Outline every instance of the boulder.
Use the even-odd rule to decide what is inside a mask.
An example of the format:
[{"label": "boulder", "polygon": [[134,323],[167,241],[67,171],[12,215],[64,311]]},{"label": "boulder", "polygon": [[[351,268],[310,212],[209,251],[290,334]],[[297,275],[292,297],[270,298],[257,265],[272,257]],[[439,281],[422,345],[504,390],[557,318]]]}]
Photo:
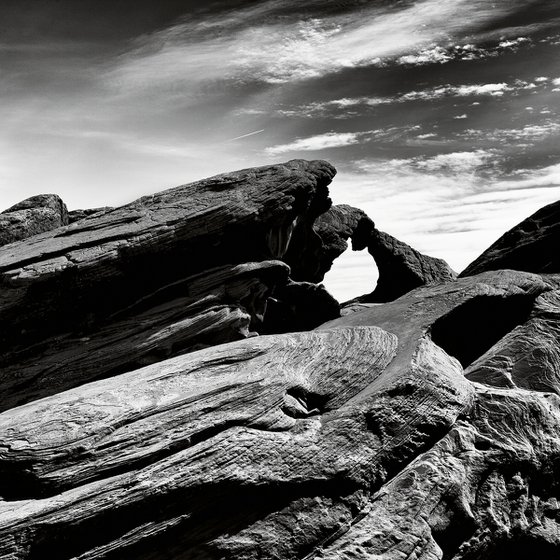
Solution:
[{"label": "boulder", "polygon": [[15,242],[45,232],[61,227],[69,223],[69,218],[66,206],[59,196],[52,194],[41,194],[29,198],[15,205],[0,213],[0,246]]},{"label": "boulder", "polygon": [[461,276],[475,275],[484,271],[502,269],[510,269],[541,273],[560,273],[560,255],[558,251],[558,246],[560,242],[560,200],[542,208],[507,232],[462,271]]}]

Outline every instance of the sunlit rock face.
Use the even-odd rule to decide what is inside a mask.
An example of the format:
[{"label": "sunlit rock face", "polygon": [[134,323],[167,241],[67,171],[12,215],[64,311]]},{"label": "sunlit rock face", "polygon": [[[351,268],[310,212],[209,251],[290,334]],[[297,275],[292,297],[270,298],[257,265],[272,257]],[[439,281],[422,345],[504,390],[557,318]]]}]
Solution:
[{"label": "sunlit rock face", "polygon": [[[334,560],[493,560],[504,557],[520,560],[532,554],[550,560],[560,556],[560,322],[560,274],[498,269],[456,278],[449,267],[378,231],[365,212],[345,205],[331,208],[327,186],[336,172],[328,162],[297,160],[278,165],[242,170],[159,193],[118,208],[85,213],[78,221],[0,248],[1,383],[3,394],[0,416],[0,557],[12,560],[69,559]],[[339,304],[318,281],[350,239],[355,250],[369,249],[386,281],[401,288],[384,302],[354,302],[341,317]],[[422,272],[417,287],[401,282],[415,267]],[[524,241],[539,247],[542,239],[536,234]],[[389,254],[371,249],[383,239]]]},{"label": "sunlit rock face", "polygon": [[52,194],[45,194],[31,197],[15,205],[0,213],[0,246],[15,242],[45,232],[49,231],[69,223],[69,215],[65,204],[59,196]]}]

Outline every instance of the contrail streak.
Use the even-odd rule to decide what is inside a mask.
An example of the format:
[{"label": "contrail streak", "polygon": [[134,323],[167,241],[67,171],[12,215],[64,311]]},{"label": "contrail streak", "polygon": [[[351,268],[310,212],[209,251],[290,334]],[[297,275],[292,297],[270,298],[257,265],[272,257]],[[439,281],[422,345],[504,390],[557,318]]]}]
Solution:
[{"label": "contrail streak", "polygon": [[227,141],[235,141],[241,139],[258,134],[262,133],[266,129],[262,129],[260,130],[259,130],[252,132],[233,138]]}]

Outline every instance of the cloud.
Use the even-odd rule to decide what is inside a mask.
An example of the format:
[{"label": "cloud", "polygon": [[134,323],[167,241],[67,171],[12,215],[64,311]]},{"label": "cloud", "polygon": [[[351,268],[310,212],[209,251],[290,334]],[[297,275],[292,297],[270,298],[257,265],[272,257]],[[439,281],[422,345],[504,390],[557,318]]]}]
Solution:
[{"label": "cloud", "polygon": [[544,140],[560,133],[560,123],[552,119],[547,119],[540,123],[530,124],[520,128],[485,130],[469,129],[461,133],[463,137],[472,140],[487,140],[495,142],[522,142],[522,145],[531,145],[537,142]]},{"label": "cloud", "polygon": [[[181,84],[189,90],[196,90],[202,83],[230,81],[244,83],[258,81],[277,84],[315,78],[345,69],[384,64],[384,60],[398,57],[401,64],[422,64],[449,60],[459,53],[466,57],[472,57],[477,48],[471,45],[455,46],[449,55],[447,47],[438,46],[440,42],[448,43],[452,36],[477,29],[513,11],[521,2],[516,0],[505,6],[489,6],[485,0],[418,0],[398,9],[390,9],[373,3],[349,13],[325,16],[307,17],[296,6],[279,16],[277,12],[278,3],[270,0],[249,8],[233,10],[201,20],[191,19],[142,38],[133,50],[122,56],[118,64],[106,74],[108,81],[125,91],[148,89],[155,84]],[[283,2],[285,7],[293,3]]]},{"label": "cloud", "polygon": [[279,155],[287,152],[300,151],[314,151],[332,148],[348,146],[360,143],[371,132],[353,133],[340,133],[331,132],[297,140],[291,143],[266,148],[265,151],[268,155]]},{"label": "cloud", "polygon": [[493,152],[482,150],[474,150],[476,151],[454,152],[445,154],[441,154],[428,158],[419,157],[406,160],[394,160],[395,163],[400,161],[400,163],[412,169],[416,169],[431,173],[460,174],[472,174],[482,166],[488,162],[494,156]]},{"label": "cloud", "polygon": [[457,86],[449,85],[418,91],[409,92],[400,96],[397,101],[429,100],[440,99],[446,97],[488,96],[499,97],[503,96],[505,92],[515,89],[506,83],[488,83],[486,84],[459,85]]},{"label": "cloud", "polygon": [[268,147],[264,150],[267,155],[277,155],[289,152],[308,151],[316,151],[326,149],[344,147],[369,142],[373,140],[382,140],[390,142],[403,138],[412,132],[417,131],[421,128],[419,125],[412,125],[401,127],[390,127],[373,130],[356,132],[330,132],[299,139],[289,143]]},{"label": "cloud", "polygon": [[526,44],[531,44],[531,40],[526,37],[518,37],[510,40],[500,41],[493,46],[485,47],[479,47],[474,44],[453,44],[444,46],[437,44],[433,44],[427,47],[422,48],[416,52],[398,57],[395,61],[396,65],[411,66],[421,66],[433,64],[443,64],[452,61],[466,61],[475,60],[498,56],[503,53],[509,51],[514,51]]},{"label": "cloud", "polygon": [[319,116],[337,118],[345,118],[358,115],[370,109],[386,105],[419,101],[434,101],[446,98],[479,97],[490,97],[499,98],[509,93],[515,95],[523,91],[536,89],[538,87],[547,87],[541,78],[534,83],[522,80],[516,80],[510,83],[505,82],[455,85],[448,84],[421,90],[414,90],[392,96],[342,98],[327,101],[315,102],[287,109],[277,109],[276,114],[289,117],[295,117],[314,118]]}]

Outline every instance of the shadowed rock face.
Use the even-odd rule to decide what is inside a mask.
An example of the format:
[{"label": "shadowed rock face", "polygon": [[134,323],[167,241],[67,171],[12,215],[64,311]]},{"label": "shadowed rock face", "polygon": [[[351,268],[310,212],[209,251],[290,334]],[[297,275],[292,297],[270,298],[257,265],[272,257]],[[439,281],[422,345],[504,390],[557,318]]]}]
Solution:
[{"label": "shadowed rock face", "polygon": [[[375,229],[368,217],[351,207],[337,207],[317,220],[317,212],[330,204],[325,186],[335,172],[326,162],[293,162],[224,175],[148,197],[122,208],[85,217],[74,224],[6,247],[0,253],[3,288],[0,292],[0,318],[6,326],[11,312],[19,332],[2,333],[0,439],[0,557],[12,560],[225,560],[486,560],[560,557],[560,276],[501,270],[455,279],[438,278],[387,303],[354,303],[353,311],[310,330],[320,319],[338,315],[338,303],[319,285],[289,278],[296,240],[307,260],[301,259],[300,274],[319,274],[350,237],[355,248],[371,247],[377,238],[391,249],[387,262],[404,253],[403,261],[390,270],[413,270],[415,261],[428,279],[427,262]],[[65,300],[65,293],[76,299],[72,308]]]},{"label": "shadowed rock face", "polygon": [[44,194],[31,197],[19,203],[0,213],[0,246],[15,242],[45,232],[52,230],[69,223],[68,210],[59,196],[52,194]]},{"label": "shadowed rock face", "polygon": [[425,255],[386,233],[376,230],[371,235],[368,245],[368,251],[374,259],[379,271],[379,279],[376,287],[372,293],[358,298],[362,302],[383,302],[392,301],[418,287],[429,284],[440,282],[447,282],[455,279],[456,275],[444,260]]},{"label": "shadowed rock face", "polygon": [[[86,217],[70,225],[9,245],[0,254],[0,385],[5,393],[0,410],[95,379],[119,373],[205,346],[251,336],[260,330],[269,296],[288,281],[289,268],[280,260],[287,250],[295,224],[312,223],[317,213],[331,206],[327,187],[336,171],[327,162],[295,160],[287,163],[225,174],[142,198],[125,206]],[[311,323],[312,328],[325,319],[339,316],[337,303]],[[286,329],[295,330],[296,321]]]},{"label": "shadowed rock face", "polygon": [[475,275],[488,270],[510,269],[542,273],[555,273],[560,272],[560,255],[558,248],[560,241],[560,200],[542,208],[507,232],[493,244],[461,273],[461,276]]}]

